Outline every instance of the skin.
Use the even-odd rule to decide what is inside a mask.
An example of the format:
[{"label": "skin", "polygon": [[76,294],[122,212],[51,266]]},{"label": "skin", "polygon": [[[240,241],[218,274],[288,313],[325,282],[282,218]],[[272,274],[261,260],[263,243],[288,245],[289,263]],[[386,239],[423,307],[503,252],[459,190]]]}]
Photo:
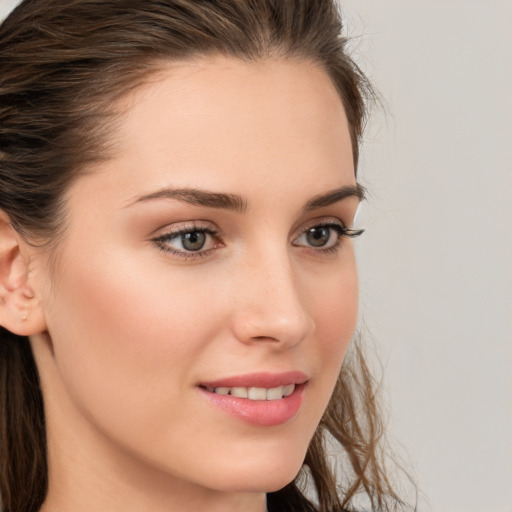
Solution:
[{"label": "skin", "polygon": [[[58,265],[52,274],[47,256],[19,240],[19,262],[25,262],[27,272],[17,272],[30,302],[29,318],[17,327],[30,335],[43,386],[48,427],[49,489],[44,512],[75,511],[265,511],[265,492],[277,490],[292,480],[301,467],[307,447],[328,402],[357,319],[357,275],[352,241],[330,229],[329,244],[340,242],[336,249],[310,246],[304,231],[327,221],[351,226],[359,201],[355,196],[304,212],[304,205],[318,195],[356,183],[347,120],[339,97],[324,71],[305,61],[271,59],[247,64],[224,56],[165,66],[148,84],[124,100],[126,112],[113,136],[118,144],[117,156],[76,180],[67,194],[67,229],[58,249]],[[268,427],[250,425],[212,406],[198,390],[197,383],[256,372],[280,372],[302,370],[308,378],[300,413],[284,424]],[[245,212],[197,205],[174,198],[138,199],[166,188],[189,188],[241,195]],[[192,221],[195,228],[216,228],[217,234],[208,239],[201,256],[184,257],[179,237],[163,246],[179,252],[166,252],[154,239],[176,229],[189,228]]]}]

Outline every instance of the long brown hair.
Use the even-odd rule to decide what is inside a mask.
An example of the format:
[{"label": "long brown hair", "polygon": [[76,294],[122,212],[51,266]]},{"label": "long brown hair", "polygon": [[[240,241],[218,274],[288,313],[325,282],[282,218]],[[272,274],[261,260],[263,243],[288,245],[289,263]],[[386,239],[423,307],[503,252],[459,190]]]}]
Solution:
[{"label": "long brown hair", "polygon": [[[336,86],[348,118],[356,169],[366,112],[366,101],[372,94],[367,79],[346,52],[347,40],[341,36],[342,24],[336,3],[328,0],[24,0],[0,27],[0,207],[9,217],[12,226],[32,244],[56,244],[65,225],[62,196],[86,165],[108,158],[112,151],[108,135],[119,114],[115,109],[120,98],[143,83],[163,62],[189,60],[197,56],[218,53],[249,61],[272,56],[310,60],[324,69]],[[382,429],[374,393],[375,387],[360,348],[356,342],[344,364],[333,395],[308,450],[302,470],[291,484],[267,496],[270,511],[342,511],[352,509],[356,495],[365,493],[374,510],[398,510],[402,504],[388,481],[378,450]],[[43,503],[48,486],[43,398],[28,338],[17,336],[0,327],[0,493],[5,512],[37,512]],[[348,460],[343,479],[337,477],[327,454],[326,442],[339,446]],[[316,498],[305,497],[303,479],[307,476]]]}]

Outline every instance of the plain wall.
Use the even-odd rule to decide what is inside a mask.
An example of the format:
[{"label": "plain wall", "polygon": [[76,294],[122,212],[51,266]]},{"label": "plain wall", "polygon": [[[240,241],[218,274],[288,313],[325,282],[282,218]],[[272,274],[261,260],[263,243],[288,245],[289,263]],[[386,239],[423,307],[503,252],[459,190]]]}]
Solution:
[{"label": "plain wall", "polygon": [[[361,277],[361,317],[371,333],[384,368],[384,392],[391,411],[390,430],[424,494],[418,510],[438,512],[512,512],[512,89],[512,1],[506,0],[346,0],[342,3],[356,58],[371,77],[383,97],[387,113],[375,112],[369,127],[360,169],[360,180],[369,190],[359,221],[368,231],[357,243]],[[0,0],[0,19],[16,4],[15,0]]]},{"label": "plain wall", "polygon": [[361,316],[371,333],[384,367],[384,386],[391,409],[391,431],[404,447],[420,487],[428,499],[421,502],[420,510],[439,512],[512,512],[512,41],[512,2],[501,0],[347,0],[342,3],[357,60],[369,74],[384,99],[386,113],[376,112],[370,123],[359,177],[370,193],[359,222],[368,232],[357,242],[361,279]]},{"label": "plain wall", "polygon": [[0,0],[0,20],[3,20],[7,15],[14,7],[16,5],[19,3],[19,0]]}]

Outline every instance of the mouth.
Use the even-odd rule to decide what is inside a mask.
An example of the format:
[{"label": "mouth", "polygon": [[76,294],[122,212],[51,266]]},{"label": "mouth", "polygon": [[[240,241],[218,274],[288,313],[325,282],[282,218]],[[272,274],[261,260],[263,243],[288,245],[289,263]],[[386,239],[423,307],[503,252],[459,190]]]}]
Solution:
[{"label": "mouth", "polygon": [[302,384],[306,382],[308,378],[306,374],[300,371],[290,371],[281,373],[261,372],[248,374],[228,377],[212,381],[201,382],[200,386],[208,389],[225,388],[259,388],[270,389]]},{"label": "mouth", "polygon": [[294,384],[289,384],[271,388],[257,387],[228,387],[224,386],[214,387],[205,387],[206,391],[224,396],[230,395],[235,397],[258,401],[267,400],[279,400],[291,395],[297,386]]},{"label": "mouth", "polygon": [[308,382],[307,376],[301,372],[289,372],[281,374],[260,373],[228,378],[200,384],[198,388],[209,403],[229,415],[249,424],[257,426],[276,426],[287,422],[297,415],[303,402],[304,391]]}]

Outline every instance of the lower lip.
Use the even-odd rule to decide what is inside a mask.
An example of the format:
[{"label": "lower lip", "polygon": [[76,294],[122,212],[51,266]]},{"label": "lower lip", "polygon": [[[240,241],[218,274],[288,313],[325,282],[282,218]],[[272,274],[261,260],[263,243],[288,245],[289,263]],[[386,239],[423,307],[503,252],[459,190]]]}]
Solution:
[{"label": "lower lip", "polygon": [[210,403],[231,415],[251,425],[267,427],[280,425],[292,419],[299,411],[302,404],[305,384],[296,385],[292,394],[281,399],[275,400],[253,400],[227,395],[222,395],[210,392],[203,388],[199,388],[202,393]]}]

